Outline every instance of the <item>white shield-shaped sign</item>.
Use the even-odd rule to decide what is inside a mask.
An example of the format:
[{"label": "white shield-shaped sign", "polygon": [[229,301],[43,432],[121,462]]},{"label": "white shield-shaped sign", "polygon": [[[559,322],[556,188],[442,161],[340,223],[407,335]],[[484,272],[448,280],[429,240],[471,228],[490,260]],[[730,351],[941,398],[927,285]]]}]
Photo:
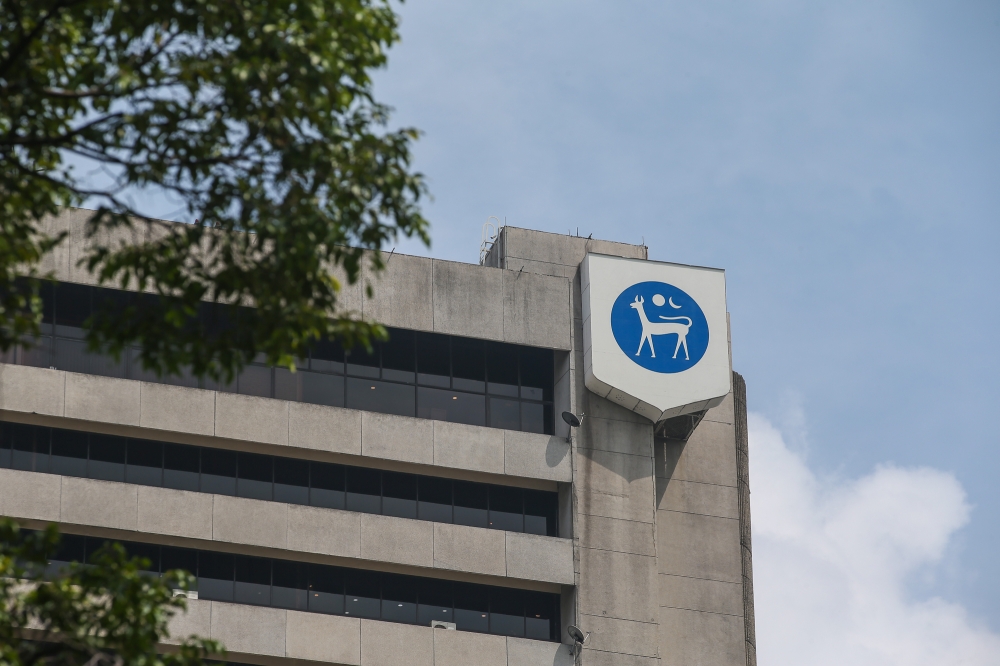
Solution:
[{"label": "white shield-shaped sign", "polygon": [[724,270],[588,254],[582,265],[585,378],[588,389],[656,422],[678,415],[699,411],[717,405],[732,389]]}]

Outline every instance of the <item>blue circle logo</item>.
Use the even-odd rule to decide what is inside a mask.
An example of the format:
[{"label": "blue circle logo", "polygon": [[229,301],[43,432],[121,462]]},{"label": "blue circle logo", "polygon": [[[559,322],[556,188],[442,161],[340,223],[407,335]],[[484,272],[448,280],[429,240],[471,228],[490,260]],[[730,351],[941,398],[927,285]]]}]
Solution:
[{"label": "blue circle logo", "polygon": [[611,314],[612,332],[621,350],[639,366],[658,373],[676,373],[685,371],[698,363],[706,352],[709,341],[709,330],[707,320],[700,306],[684,291],[670,284],[652,281],[635,284],[624,290],[615,301]]}]

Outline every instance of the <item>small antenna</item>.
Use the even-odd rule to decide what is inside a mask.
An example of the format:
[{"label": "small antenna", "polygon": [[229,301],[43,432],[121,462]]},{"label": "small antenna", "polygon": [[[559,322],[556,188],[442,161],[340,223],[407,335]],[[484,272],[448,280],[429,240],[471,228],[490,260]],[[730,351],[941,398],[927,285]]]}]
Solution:
[{"label": "small antenna", "polygon": [[393,247],[390,253],[390,254],[386,260],[386,265],[388,264],[392,257],[394,253],[395,247]]}]

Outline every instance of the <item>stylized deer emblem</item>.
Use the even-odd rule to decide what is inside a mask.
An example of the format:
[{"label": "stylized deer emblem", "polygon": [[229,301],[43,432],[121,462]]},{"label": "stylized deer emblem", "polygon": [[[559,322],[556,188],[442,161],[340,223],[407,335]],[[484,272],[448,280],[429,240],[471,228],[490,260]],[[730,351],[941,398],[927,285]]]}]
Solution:
[{"label": "stylized deer emblem", "polygon": [[[673,317],[659,316],[660,319],[670,323],[650,322],[644,311],[644,298],[637,296],[630,306],[638,312],[642,325],[642,336],[638,350],[635,355],[639,356],[643,347],[647,340],[652,353],[652,357],[655,358],[655,350],[652,336],[661,335],[676,334],[678,337],[673,357],[675,360],[682,345],[685,352],[685,360],[690,360],[687,347],[686,337],[693,322],[691,318],[684,316]],[[672,323],[677,320],[686,320],[687,323]]]}]

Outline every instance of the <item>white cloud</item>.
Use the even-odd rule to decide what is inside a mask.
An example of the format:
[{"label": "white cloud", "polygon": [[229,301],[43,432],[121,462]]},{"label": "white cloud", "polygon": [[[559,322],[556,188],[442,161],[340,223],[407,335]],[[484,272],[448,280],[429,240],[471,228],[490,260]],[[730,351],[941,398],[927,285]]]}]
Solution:
[{"label": "white cloud", "polygon": [[908,593],[907,582],[916,571],[939,564],[955,532],[969,521],[970,509],[964,490],[952,474],[929,468],[901,468],[884,464],[862,478],[851,480],[826,480],[816,477],[800,454],[789,449],[781,432],[763,417],[751,413],[749,424],[758,663],[773,666],[999,665],[1000,637],[970,616],[962,606],[938,598],[914,599]]}]

